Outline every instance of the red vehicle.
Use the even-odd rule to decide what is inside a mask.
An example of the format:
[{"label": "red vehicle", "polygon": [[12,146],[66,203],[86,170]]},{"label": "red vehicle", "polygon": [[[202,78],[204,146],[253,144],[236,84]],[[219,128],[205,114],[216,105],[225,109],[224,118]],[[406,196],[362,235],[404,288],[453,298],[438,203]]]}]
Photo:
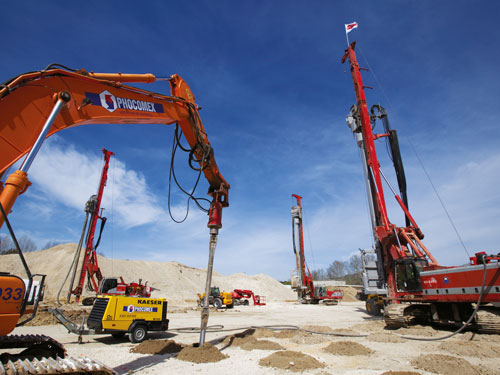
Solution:
[{"label": "red vehicle", "polygon": [[[355,41],[345,51],[342,62],[349,60],[356,98],[356,104],[351,109],[347,121],[361,150],[363,167],[366,183],[376,252],[381,276],[380,287],[387,287],[386,305],[384,312],[386,325],[395,327],[404,326],[414,321],[432,323],[450,324],[460,326],[465,322],[482,331],[500,333],[500,310],[498,306],[500,299],[500,254],[491,255],[481,252],[472,257],[469,265],[453,267],[441,266],[422,242],[424,235],[409,212],[404,171],[396,131],[390,128],[388,118],[384,108],[378,105],[372,106],[369,112],[364,91],[364,87],[355,51]],[[399,196],[381,170],[375,147],[375,140],[381,138],[388,139],[400,191]],[[406,226],[400,228],[390,222],[386,207],[382,179],[386,181],[405,216]],[[372,133],[378,119],[384,124],[384,131],[380,134]]]},{"label": "red vehicle", "polygon": [[[296,277],[292,276],[292,287],[297,293],[298,297],[298,301],[304,304],[318,304],[321,300],[327,304],[337,304],[343,297],[343,292],[340,290],[330,290],[326,287],[320,286],[315,286],[309,269],[306,264],[305,260],[303,234],[301,196],[293,194],[291,195],[296,198],[297,206],[293,206],[291,210],[292,216],[292,233],[293,247],[296,258]],[[297,243],[298,241],[299,251],[297,251]],[[298,233],[296,235],[296,228]]]},{"label": "red vehicle", "polygon": [[252,290],[251,290],[234,289],[232,293],[233,300],[235,304],[242,305],[249,305],[249,299],[252,298],[254,306],[255,305],[266,305],[266,298],[265,296],[255,295]]}]

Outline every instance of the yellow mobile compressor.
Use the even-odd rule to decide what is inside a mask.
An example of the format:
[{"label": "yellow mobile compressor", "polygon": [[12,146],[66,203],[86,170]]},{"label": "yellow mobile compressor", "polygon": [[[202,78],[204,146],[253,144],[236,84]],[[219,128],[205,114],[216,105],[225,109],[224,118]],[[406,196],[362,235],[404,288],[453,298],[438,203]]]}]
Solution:
[{"label": "yellow mobile compressor", "polygon": [[169,321],[167,318],[167,302],[165,298],[149,298],[118,296],[98,296],[95,301],[92,309],[87,320],[87,325],[88,329],[84,329],[84,322],[80,327],[70,321],[59,309],[48,309],[70,332],[80,335],[79,342],[81,342],[81,335],[98,334],[110,334],[114,337],[122,337],[128,333],[130,341],[134,343],[142,342],[146,337],[148,331],[167,331]]}]

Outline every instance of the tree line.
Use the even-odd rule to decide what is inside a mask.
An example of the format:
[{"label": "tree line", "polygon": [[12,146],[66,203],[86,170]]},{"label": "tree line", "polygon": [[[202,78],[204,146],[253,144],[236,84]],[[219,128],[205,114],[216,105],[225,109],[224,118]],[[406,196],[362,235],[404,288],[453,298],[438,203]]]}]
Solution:
[{"label": "tree line", "polygon": [[[53,240],[48,241],[43,247],[39,248],[31,238],[28,235],[24,234],[16,238],[20,248],[24,252],[32,252],[38,250],[46,250],[61,243]],[[17,250],[15,245],[13,241],[10,236],[4,235],[0,235],[0,255],[13,254],[17,254]]]},{"label": "tree line", "polygon": [[311,273],[313,280],[321,281],[322,280],[341,280],[346,282],[346,284],[359,285],[362,283],[361,275],[363,268],[360,254],[355,254],[345,261],[335,260],[326,268],[312,270]]}]

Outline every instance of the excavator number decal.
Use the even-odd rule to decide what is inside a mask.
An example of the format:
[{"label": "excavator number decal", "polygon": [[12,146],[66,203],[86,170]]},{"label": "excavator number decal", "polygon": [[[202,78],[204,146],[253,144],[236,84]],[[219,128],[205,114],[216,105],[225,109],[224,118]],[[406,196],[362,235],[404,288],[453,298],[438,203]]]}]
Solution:
[{"label": "excavator number decal", "polygon": [[17,288],[14,290],[11,288],[5,288],[5,290],[4,291],[1,287],[0,290],[0,297],[4,300],[11,300],[9,299],[17,300],[21,299],[22,295],[22,290],[21,288]]}]

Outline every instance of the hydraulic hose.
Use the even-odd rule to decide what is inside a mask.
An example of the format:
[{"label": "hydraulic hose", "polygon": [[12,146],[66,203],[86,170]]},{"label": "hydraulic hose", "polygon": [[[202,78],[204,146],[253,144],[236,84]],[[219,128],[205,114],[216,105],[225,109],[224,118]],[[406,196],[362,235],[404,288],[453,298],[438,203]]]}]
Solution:
[{"label": "hydraulic hose", "polygon": [[[288,330],[292,330],[296,331],[307,332],[313,334],[327,335],[345,337],[366,337],[369,335],[363,334],[352,334],[344,333],[324,332],[320,332],[311,330],[301,329],[300,327],[293,325],[262,325],[256,326],[256,325],[240,327],[233,328],[229,328],[225,329],[223,325],[213,325],[206,327],[206,332],[223,332],[242,331],[250,329],[267,329],[275,331]],[[193,333],[200,333],[200,327],[183,327],[179,328],[169,329],[168,332]]]}]

